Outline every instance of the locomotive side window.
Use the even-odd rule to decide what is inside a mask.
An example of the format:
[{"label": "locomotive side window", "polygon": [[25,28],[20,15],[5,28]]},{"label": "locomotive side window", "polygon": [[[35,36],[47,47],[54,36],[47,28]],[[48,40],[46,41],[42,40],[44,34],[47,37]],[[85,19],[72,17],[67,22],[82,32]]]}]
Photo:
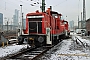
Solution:
[{"label": "locomotive side window", "polygon": [[60,20],[64,20],[63,16],[60,16]]},{"label": "locomotive side window", "polygon": [[65,21],[64,24],[67,24]]},{"label": "locomotive side window", "polygon": [[52,14],[53,17],[58,18],[57,14]]}]

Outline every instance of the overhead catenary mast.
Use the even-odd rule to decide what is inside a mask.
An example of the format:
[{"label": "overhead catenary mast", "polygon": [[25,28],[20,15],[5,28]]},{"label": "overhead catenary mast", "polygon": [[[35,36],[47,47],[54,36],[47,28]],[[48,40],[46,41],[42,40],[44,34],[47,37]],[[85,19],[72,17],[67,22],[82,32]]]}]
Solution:
[{"label": "overhead catenary mast", "polygon": [[81,29],[82,27],[82,23],[83,25],[82,21],[83,23],[82,18],[82,11],[81,14]]},{"label": "overhead catenary mast", "polygon": [[45,0],[42,0],[42,6],[41,9],[42,7],[42,12],[45,12]]},{"label": "overhead catenary mast", "polygon": [[84,27],[83,28],[87,27],[86,26],[86,22],[85,24],[86,19],[86,15],[85,4],[85,0],[83,0],[83,23]]},{"label": "overhead catenary mast", "polygon": [[79,14],[78,16],[78,29],[79,27]]}]

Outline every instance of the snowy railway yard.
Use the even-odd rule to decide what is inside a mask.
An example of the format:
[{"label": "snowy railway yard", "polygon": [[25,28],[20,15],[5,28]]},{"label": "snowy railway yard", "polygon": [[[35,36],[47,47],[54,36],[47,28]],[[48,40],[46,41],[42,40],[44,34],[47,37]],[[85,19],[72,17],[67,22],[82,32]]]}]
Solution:
[{"label": "snowy railway yard", "polygon": [[[41,56],[36,59],[37,60],[90,60],[90,37],[88,36],[81,36],[76,34],[72,34],[72,38],[70,39],[66,39],[61,42],[52,48]],[[27,47],[27,45],[21,45],[11,44],[13,45],[2,47],[0,47],[0,58],[1,58],[10,54],[13,54],[18,52],[19,51],[23,49],[26,49]]]},{"label": "snowy railway yard", "polygon": [[[63,40],[61,43],[58,44],[59,44],[47,52],[47,53],[44,54],[44,56],[42,56],[42,58],[39,58],[39,60],[90,60],[90,40],[88,38],[90,38],[88,37],[88,38],[86,37],[85,36],[81,37],[80,35],[79,36],[78,35],[72,35],[72,39]],[[84,38],[87,38],[87,39],[84,39]],[[88,40],[87,39],[88,39]],[[80,40],[80,41],[79,41]]]}]

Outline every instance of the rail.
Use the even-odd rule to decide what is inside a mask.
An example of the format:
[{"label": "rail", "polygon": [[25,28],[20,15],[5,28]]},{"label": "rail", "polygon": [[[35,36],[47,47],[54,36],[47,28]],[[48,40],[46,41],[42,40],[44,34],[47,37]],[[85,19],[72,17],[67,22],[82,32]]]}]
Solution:
[{"label": "rail", "polygon": [[79,40],[85,49],[85,46],[81,40],[79,38],[75,37],[76,39],[76,43],[78,39],[78,42]]},{"label": "rail", "polygon": [[12,54],[5,57],[2,59],[7,59],[5,60],[10,59],[19,59],[23,60],[21,59],[30,60],[34,60],[35,59],[50,49],[51,48],[43,47],[34,47],[36,48],[31,48],[23,50],[22,51],[15,54]]}]

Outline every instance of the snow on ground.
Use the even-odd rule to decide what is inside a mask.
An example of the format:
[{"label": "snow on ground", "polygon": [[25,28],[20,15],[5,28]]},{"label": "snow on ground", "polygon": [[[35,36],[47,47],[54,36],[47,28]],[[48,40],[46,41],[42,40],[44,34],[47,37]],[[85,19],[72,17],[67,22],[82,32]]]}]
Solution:
[{"label": "snow on ground", "polygon": [[[88,54],[79,50],[74,50],[70,49],[70,46],[72,41],[63,41],[62,48],[59,48],[58,51],[57,51],[53,54],[51,55],[50,60],[59,60],[57,59],[64,60],[86,60],[84,59],[89,60],[90,60],[90,57],[88,57],[80,56],[84,54],[86,55]],[[75,56],[74,54],[81,55],[79,56]]]},{"label": "snow on ground", "polygon": [[6,56],[10,54],[13,54],[19,51],[23,48],[27,48],[27,45],[18,45],[14,44],[10,46],[0,47],[0,57],[2,57]]},{"label": "snow on ground", "polygon": [[90,47],[90,40],[85,39],[84,40],[82,35],[82,37],[78,36],[75,36],[78,38],[84,43],[89,45]]},{"label": "snow on ground", "polygon": [[[64,40],[62,41],[61,45],[60,45],[56,47],[55,47],[48,52],[43,56],[41,56],[43,57],[38,59],[41,60],[90,60],[90,48],[88,49],[84,48],[83,46],[79,46],[79,48],[75,48],[78,46],[75,42],[76,41],[72,40],[75,38],[73,37],[78,37],[82,42],[86,41],[84,42],[88,43],[90,46],[90,42],[89,44],[90,40],[82,39],[82,37],[78,36],[75,34],[75,36],[74,34],[72,38],[73,38],[73,39]],[[87,46],[87,48],[88,48],[88,47]],[[55,48],[56,48],[56,49],[55,50]],[[56,51],[53,51],[54,50]],[[83,41],[82,41],[82,40],[83,40]]]},{"label": "snow on ground", "polygon": [[[73,34],[72,39],[64,40],[55,47],[53,48],[43,56],[41,56],[43,57],[39,59],[42,60],[90,60],[90,40],[84,39],[80,36],[76,35],[78,34],[73,33],[72,36]],[[8,55],[9,54],[13,54],[19,51],[23,48],[27,48],[27,45],[18,45],[12,44],[14,45],[4,47],[0,47],[0,57],[3,57]],[[79,46],[75,43],[74,39],[75,41],[75,37],[76,37],[82,41],[82,43],[83,41],[86,46],[85,48],[81,46],[78,48],[75,47]],[[88,44],[88,48],[87,46]]]}]

